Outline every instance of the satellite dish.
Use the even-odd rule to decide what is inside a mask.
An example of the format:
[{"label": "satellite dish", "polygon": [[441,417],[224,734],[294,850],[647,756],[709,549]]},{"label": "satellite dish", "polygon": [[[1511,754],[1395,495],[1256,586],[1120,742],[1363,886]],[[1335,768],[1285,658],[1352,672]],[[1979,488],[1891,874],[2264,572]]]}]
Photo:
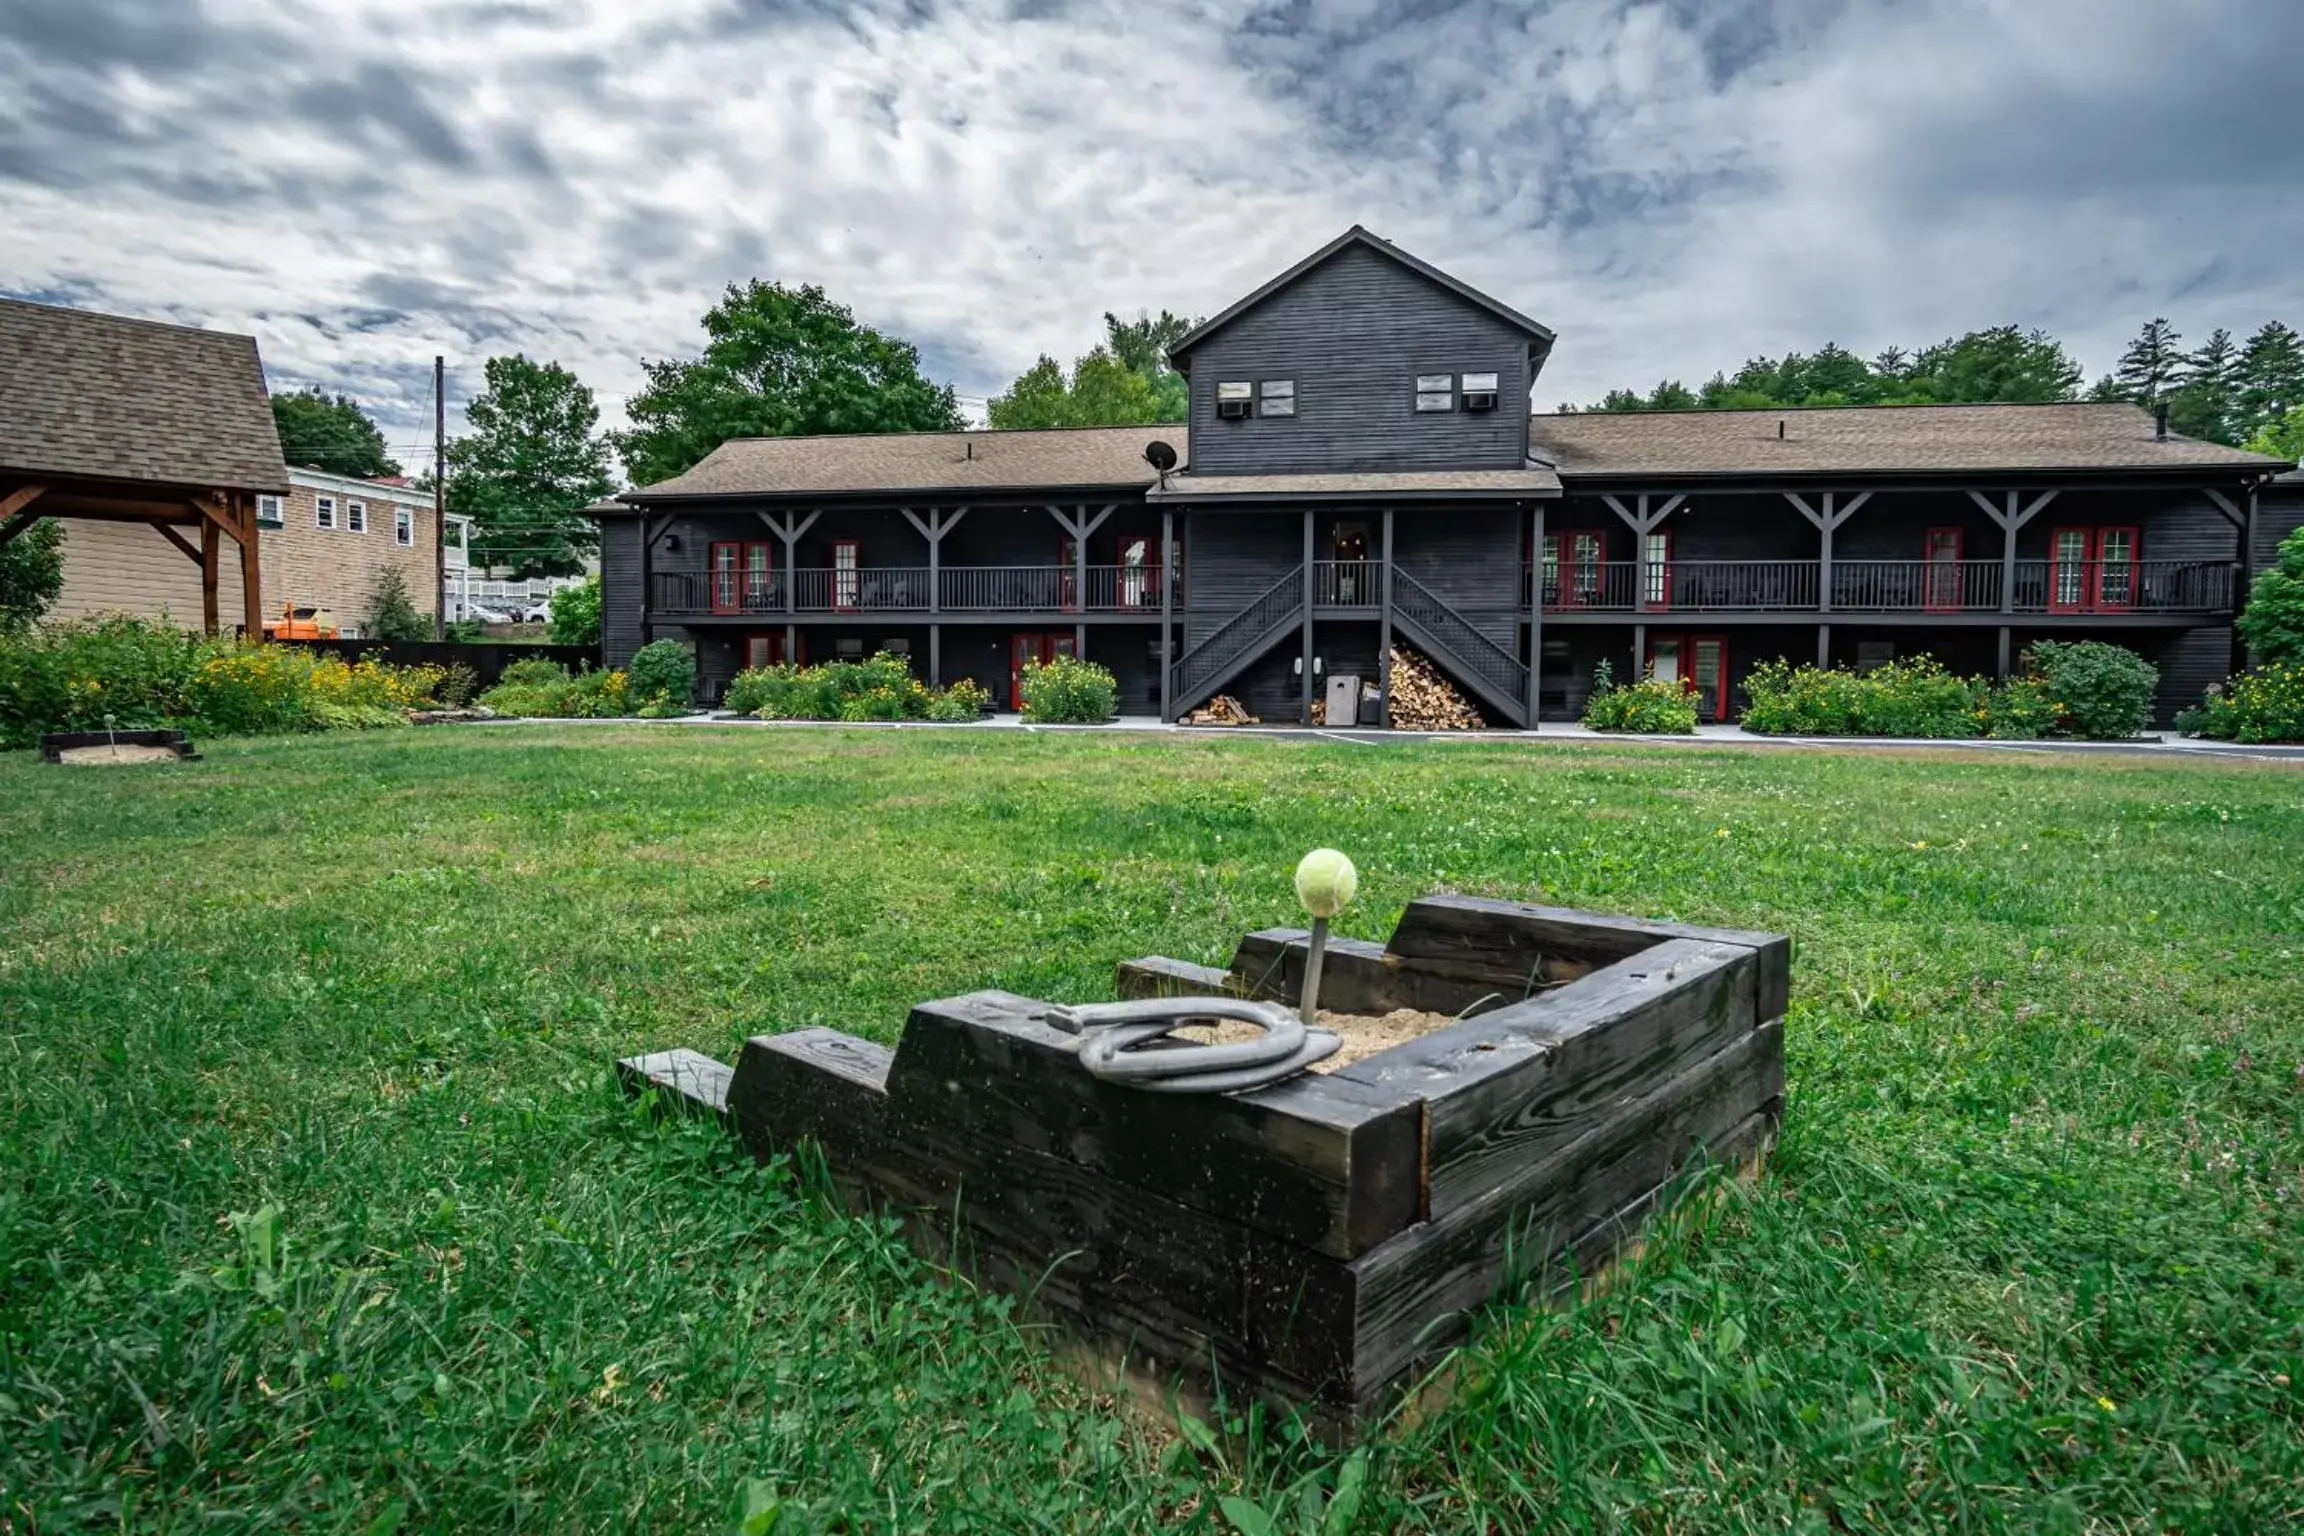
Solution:
[{"label": "satellite dish", "polygon": [[1177,455],[1175,449],[1165,441],[1155,440],[1145,446],[1143,457],[1158,473],[1164,475],[1177,464]]}]

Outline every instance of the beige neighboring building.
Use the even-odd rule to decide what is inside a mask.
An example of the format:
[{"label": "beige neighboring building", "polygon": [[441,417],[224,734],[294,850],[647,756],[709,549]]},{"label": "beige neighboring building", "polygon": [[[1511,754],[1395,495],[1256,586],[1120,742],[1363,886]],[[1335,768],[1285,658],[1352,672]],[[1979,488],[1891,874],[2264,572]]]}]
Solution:
[{"label": "beige neighboring building", "polygon": [[[345,639],[362,637],[380,580],[387,570],[398,570],[415,611],[429,619],[437,610],[432,494],[409,486],[292,467],[287,494],[257,497],[262,604],[268,630],[288,611],[334,625]],[[149,527],[134,524],[72,521],[65,524],[63,592],[49,617],[61,619],[122,610],[198,624],[202,608],[199,572]],[[464,579],[466,518],[451,516],[446,556],[451,590]],[[239,574],[228,570],[221,581],[224,611],[240,611]]]}]

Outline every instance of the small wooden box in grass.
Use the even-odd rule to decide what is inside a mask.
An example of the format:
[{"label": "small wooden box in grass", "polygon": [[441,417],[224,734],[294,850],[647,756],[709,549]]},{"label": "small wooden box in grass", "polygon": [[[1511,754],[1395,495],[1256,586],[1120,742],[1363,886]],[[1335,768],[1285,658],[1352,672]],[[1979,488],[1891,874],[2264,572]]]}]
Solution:
[{"label": "small wooden box in grass", "polygon": [[[844,1199],[901,1213],[917,1246],[1053,1313],[1094,1348],[1206,1386],[1300,1404],[1328,1426],[1350,1426],[1380,1412],[1466,1332],[1471,1312],[1498,1293],[1558,1290],[1605,1267],[1698,1164],[1751,1164],[1764,1154],[1781,1113],[1789,941],[1777,935],[1697,928],[1476,898],[1437,896],[1410,903],[1387,944],[1331,940],[1318,982],[1320,1021],[1344,1035],[1347,1049],[1311,1072],[1238,1094],[1158,1094],[1083,1071],[1079,1037],[1049,1023],[1056,1005],[997,991],[919,1004],[894,1049],[822,1027],[748,1040],[733,1070],[691,1051],[664,1052],[619,1063],[625,1081],[719,1116],[761,1158],[813,1139]],[[1122,997],[1224,994],[1295,1003],[1311,946],[1306,932],[1275,929],[1245,937],[1227,971],[1151,957],[1118,967]]]}]

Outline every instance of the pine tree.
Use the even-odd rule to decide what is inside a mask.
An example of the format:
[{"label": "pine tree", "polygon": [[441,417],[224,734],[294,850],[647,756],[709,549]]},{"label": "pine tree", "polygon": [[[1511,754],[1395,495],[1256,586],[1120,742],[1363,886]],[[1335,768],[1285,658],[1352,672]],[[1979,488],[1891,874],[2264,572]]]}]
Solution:
[{"label": "pine tree", "polygon": [[2226,443],[2236,442],[2235,425],[2237,354],[2230,331],[2220,327],[2186,359],[2183,376],[2171,399],[2171,425],[2181,435]]},{"label": "pine tree", "polygon": [[2187,360],[2179,349],[2181,336],[2167,319],[2158,316],[2148,323],[2120,357],[2114,374],[2131,398],[2150,409],[2178,383]]},{"label": "pine tree", "polygon": [[2304,343],[2295,331],[2280,321],[2271,321],[2249,338],[2242,351],[2237,368],[2237,420],[2234,424],[2235,436],[2245,441],[2304,404]]}]

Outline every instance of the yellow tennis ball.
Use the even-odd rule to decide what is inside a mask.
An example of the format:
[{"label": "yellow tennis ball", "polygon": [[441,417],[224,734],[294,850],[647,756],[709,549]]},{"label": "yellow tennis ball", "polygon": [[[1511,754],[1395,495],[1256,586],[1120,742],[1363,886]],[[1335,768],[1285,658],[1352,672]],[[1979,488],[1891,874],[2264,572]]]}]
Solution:
[{"label": "yellow tennis ball", "polygon": [[1357,872],[1350,859],[1341,852],[1331,849],[1317,849],[1305,855],[1295,871],[1295,888],[1304,907],[1315,917],[1332,917],[1349,905],[1357,890]]}]

